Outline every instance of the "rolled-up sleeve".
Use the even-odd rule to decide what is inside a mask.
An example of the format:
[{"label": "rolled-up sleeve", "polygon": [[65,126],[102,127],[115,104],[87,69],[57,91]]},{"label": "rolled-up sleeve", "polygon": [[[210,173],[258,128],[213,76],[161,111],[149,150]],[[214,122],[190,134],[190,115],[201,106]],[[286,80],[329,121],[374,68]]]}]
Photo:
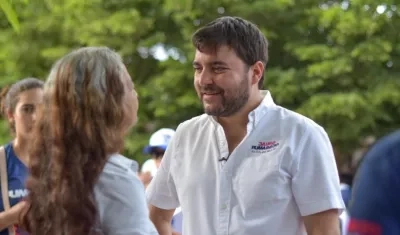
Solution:
[{"label": "rolled-up sleeve", "polygon": [[319,125],[309,125],[305,132],[302,140],[299,144],[299,148],[295,156],[292,184],[292,190],[301,215],[305,216],[317,213],[331,209],[344,209],[344,203],[341,196],[340,185],[337,167],[332,147],[327,134]]}]

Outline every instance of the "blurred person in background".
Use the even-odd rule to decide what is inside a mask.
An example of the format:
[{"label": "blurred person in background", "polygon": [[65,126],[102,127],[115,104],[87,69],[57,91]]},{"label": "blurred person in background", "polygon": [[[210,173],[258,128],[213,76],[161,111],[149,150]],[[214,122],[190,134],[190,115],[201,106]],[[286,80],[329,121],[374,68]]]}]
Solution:
[{"label": "blurred person in background", "polygon": [[352,186],[353,174],[349,172],[341,172],[340,174],[339,172],[340,184],[342,197],[344,202],[347,208],[351,195]]},{"label": "blurred person in background", "polygon": [[400,130],[380,139],[375,145],[374,144],[363,158],[354,180],[352,196],[350,203],[349,212],[351,217],[348,235],[400,235]]},{"label": "blurred person in background", "polygon": [[370,148],[376,141],[376,138],[373,136],[368,136],[361,139],[359,146],[353,153],[351,157],[351,170],[352,170],[354,174],[357,168],[358,170],[359,165],[361,162],[363,158]]},{"label": "blurred person in background", "polygon": [[[175,130],[168,128],[162,128],[153,133],[150,138],[149,143],[142,151],[146,154],[151,155],[151,158],[145,161],[141,169],[140,178],[145,186],[146,187],[150,183],[152,178],[155,176],[160,165],[165,152],[171,139],[175,133]],[[172,235],[179,235],[181,231],[182,227],[182,214],[178,207],[178,209],[172,219],[171,223],[173,228]]]},{"label": "blurred person in background", "polygon": [[356,170],[365,155],[371,146],[375,143],[376,139],[374,136],[368,136],[361,139],[360,143],[352,154],[346,158],[347,160],[341,167],[339,171],[339,175],[340,179],[342,196],[346,206],[347,208],[351,197],[353,181]]},{"label": "blurred person in background", "polygon": [[[21,211],[25,208],[26,204],[22,199],[26,196],[27,192],[25,188],[25,182],[28,175],[28,169],[29,155],[28,150],[29,144],[32,140],[32,130],[37,118],[37,110],[41,104],[43,99],[43,81],[35,78],[25,78],[15,83],[8,89],[3,89],[1,96],[1,101],[2,114],[7,120],[14,138],[11,142],[0,148],[0,158],[2,159],[0,169],[1,172],[0,177],[2,181],[0,199],[0,235],[21,235],[26,234],[18,225]],[[9,206],[11,207],[7,210],[4,209]],[[7,198],[3,197],[7,194]]]},{"label": "blurred person in background", "polygon": [[79,49],[68,54],[55,63],[45,84],[43,110],[34,131],[33,147],[30,153],[30,175],[27,181],[28,195],[26,199],[28,207],[23,219],[23,225],[31,235],[141,235],[158,234],[150,220],[144,192],[144,188],[135,171],[137,166],[135,162],[119,154],[123,146],[124,138],[137,121],[138,101],[134,85],[120,56],[109,48],[101,47],[87,47]]},{"label": "blurred person in background", "polygon": [[340,216],[340,224],[342,233],[340,234],[344,235],[347,235],[348,226],[350,221],[350,219],[348,211],[348,207],[351,196],[352,190],[352,183],[354,176],[354,174],[352,166],[352,157],[348,155],[345,159],[347,160],[342,166],[339,171],[340,184],[341,192],[342,197],[345,204],[346,208],[342,213]]},{"label": "blurred person in background", "polygon": [[163,128],[158,130],[152,134],[149,141],[149,145],[146,146],[143,151],[146,154],[151,156],[151,158],[145,161],[142,166],[141,169],[140,177],[145,187],[149,184],[151,180],[156,174],[168,145],[170,140],[175,133],[175,130],[168,128]]},{"label": "blurred person in background", "polygon": [[339,174],[340,180],[341,195],[345,204],[346,208],[342,213],[340,216],[340,223],[341,227],[342,235],[347,235],[347,231],[349,222],[349,216],[347,208],[350,200],[352,187],[352,183],[353,175],[347,171],[348,172],[343,172]]},{"label": "blurred person in background", "polygon": [[194,71],[194,85],[206,113],[193,118],[180,124],[164,156],[156,175],[147,189],[147,198],[150,205],[150,216],[161,235],[171,235],[170,225],[175,209],[181,205],[183,215],[183,235],[223,234],[238,235],[248,234],[305,235],[340,235],[339,215],[344,206],[341,196],[338,172],[331,143],[324,129],[309,119],[275,104],[269,91],[262,90],[265,69],[268,59],[268,43],[261,31],[253,24],[241,18],[225,16],[217,19],[199,29],[192,37],[193,44],[196,49],[193,65]]}]

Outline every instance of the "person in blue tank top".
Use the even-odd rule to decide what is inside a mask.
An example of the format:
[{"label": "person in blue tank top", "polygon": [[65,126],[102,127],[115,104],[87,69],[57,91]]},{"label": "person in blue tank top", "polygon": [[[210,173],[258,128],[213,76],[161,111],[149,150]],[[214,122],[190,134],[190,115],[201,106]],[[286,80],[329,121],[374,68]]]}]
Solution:
[{"label": "person in blue tank top", "polygon": [[43,93],[43,81],[35,78],[26,78],[12,85],[9,89],[5,88],[2,92],[2,110],[3,117],[7,119],[14,139],[4,146],[7,169],[8,183],[8,192],[10,205],[10,209],[5,212],[2,194],[0,194],[0,235],[9,235],[8,227],[14,225],[15,235],[23,235],[27,234],[18,226],[21,211],[25,208],[25,203],[22,199],[28,194],[24,184],[28,174],[27,163],[28,165],[28,145],[30,141],[32,128],[36,118],[36,108],[42,103]]}]

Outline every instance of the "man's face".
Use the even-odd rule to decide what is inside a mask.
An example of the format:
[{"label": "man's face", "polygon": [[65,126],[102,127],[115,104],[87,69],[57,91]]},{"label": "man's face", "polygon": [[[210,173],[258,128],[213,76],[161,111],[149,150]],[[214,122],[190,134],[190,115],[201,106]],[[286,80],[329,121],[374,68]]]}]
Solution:
[{"label": "man's face", "polygon": [[193,66],[195,71],[194,78],[194,85],[197,93],[204,106],[204,112],[210,115],[222,117],[230,116],[238,112],[248,101],[250,93],[251,84],[249,72],[249,68],[236,54],[229,46],[221,46],[215,50],[204,50],[202,51],[196,50]]}]

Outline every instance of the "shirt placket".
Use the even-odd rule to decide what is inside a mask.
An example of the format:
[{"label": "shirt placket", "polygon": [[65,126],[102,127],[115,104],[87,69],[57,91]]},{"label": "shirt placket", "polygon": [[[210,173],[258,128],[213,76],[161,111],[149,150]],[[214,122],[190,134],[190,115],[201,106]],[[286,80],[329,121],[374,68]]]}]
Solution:
[{"label": "shirt placket", "polygon": [[[229,226],[231,210],[231,200],[233,183],[232,179],[233,177],[232,172],[235,165],[231,160],[230,164],[225,164],[220,167],[220,181],[219,185],[218,218],[219,222],[218,225],[218,235],[229,235]],[[227,157],[229,153],[228,145],[226,140],[224,131],[223,131],[222,127],[219,127],[217,136],[218,140],[220,153],[220,157]],[[249,122],[247,126],[247,134],[245,140],[249,134],[252,130],[254,125],[255,118],[255,114],[253,111],[249,116]],[[232,154],[239,154],[236,149]],[[237,148],[241,145],[239,144]]]},{"label": "shirt placket", "polygon": [[[228,235],[229,229],[230,206],[231,194],[232,185],[231,174],[229,169],[227,169],[226,165],[221,162],[220,167],[220,175],[219,190],[218,207],[219,205],[218,212],[218,235]],[[222,127],[219,127],[217,137],[218,135],[218,141],[220,153],[220,157],[227,157],[229,153],[227,142]]]},{"label": "shirt placket", "polygon": [[232,180],[231,172],[225,168],[221,171],[220,183],[219,212],[219,223],[218,235],[228,235],[229,233],[229,221],[231,210],[231,200]]}]

